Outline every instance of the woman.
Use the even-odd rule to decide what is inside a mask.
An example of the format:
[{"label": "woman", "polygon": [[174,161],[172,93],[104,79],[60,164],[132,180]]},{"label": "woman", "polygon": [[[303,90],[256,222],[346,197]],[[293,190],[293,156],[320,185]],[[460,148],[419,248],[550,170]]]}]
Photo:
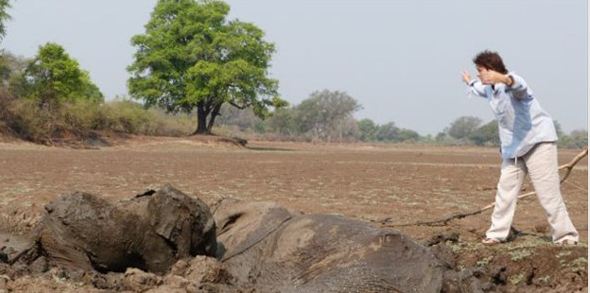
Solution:
[{"label": "woman", "polygon": [[474,94],[487,99],[498,122],[502,157],[501,174],[498,185],[494,209],[491,219],[491,226],[486,233],[486,237],[482,242],[486,244],[496,244],[506,241],[509,234],[516,206],[517,198],[526,174],[530,177],[540,202],[546,213],[552,233],[553,243],[575,246],[580,238],[570,219],[560,192],[556,143],[557,139],[556,131],[551,116],[543,110],[523,78],[507,70],[499,54],[495,52],[483,51],[473,59],[478,73],[478,79],[472,79],[468,71],[463,71],[463,80]]}]

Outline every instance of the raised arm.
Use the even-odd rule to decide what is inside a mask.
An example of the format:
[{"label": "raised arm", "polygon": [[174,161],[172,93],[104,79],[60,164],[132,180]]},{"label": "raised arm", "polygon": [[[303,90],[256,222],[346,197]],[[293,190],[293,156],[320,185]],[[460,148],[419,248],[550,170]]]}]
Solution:
[{"label": "raised arm", "polygon": [[476,79],[472,79],[468,71],[463,71],[463,80],[465,84],[469,87],[469,91],[474,94],[481,97],[487,97],[485,90],[485,85],[480,81]]},{"label": "raised arm", "polygon": [[527,85],[523,78],[513,73],[504,74],[491,70],[487,70],[482,72],[481,72],[479,76],[483,84],[495,84],[502,83],[506,85],[508,90],[514,97],[518,99],[522,99],[527,97]]}]

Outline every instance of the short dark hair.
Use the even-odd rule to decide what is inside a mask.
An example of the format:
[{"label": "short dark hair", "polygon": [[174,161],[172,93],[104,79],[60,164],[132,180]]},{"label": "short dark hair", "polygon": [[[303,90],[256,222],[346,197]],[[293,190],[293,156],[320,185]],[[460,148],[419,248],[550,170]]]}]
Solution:
[{"label": "short dark hair", "polygon": [[473,61],[476,65],[483,67],[489,70],[493,70],[503,74],[507,74],[508,72],[499,54],[496,52],[486,50],[476,55]]}]

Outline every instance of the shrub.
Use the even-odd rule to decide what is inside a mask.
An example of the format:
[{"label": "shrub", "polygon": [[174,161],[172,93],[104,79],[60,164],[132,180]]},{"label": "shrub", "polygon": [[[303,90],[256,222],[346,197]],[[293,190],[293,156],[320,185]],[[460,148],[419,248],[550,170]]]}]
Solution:
[{"label": "shrub", "polygon": [[32,99],[9,99],[5,97],[0,99],[0,131],[9,132],[23,139],[44,144],[51,144],[60,139],[83,139],[97,136],[97,132],[111,132],[115,133],[162,136],[178,136],[191,134],[194,123],[189,114],[180,114],[170,115],[161,110],[155,109],[146,110],[139,104],[128,101],[115,101],[104,103],[86,100],[74,101],[48,108],[39,106],[38,102]]}]

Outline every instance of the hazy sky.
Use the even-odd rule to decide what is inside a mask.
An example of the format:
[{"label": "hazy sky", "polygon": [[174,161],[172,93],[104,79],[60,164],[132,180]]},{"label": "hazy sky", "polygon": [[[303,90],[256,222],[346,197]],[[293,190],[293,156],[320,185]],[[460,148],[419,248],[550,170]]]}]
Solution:
[{"label": "hazy sky", "polygon": [[[474,71],[471,60],[478,51],[489,49],[500,51],[508,68],[525,77],[543,107],[568,131],[587,127],[588,52],[587,43],[587,0],[522,0],[518,1],[486,0],[340,0],[291,0],[226,0],[231,7],[230,17],[254,23],[267,33],[266,40],[276,43],[277,51],[273,58],[271,73],[279,82],[282,97],[294,104],[308,97],[311,92],[324,89],[346,91],[364,106],[354,117],[372,119],[379,123],[394,122],[401,127],[413,129],[423,134],[436,134],[459,116],[472,115],[487,121],[493,119],[489,106],[481,99],[467,97],[459,74],[465,68]],[[10,12],[12,19],[7,25],[7,35],[2,45],[17,55],[33,57],[40,45],[50,41],[60,43],[86,69],[107,98],[127,94],[126,82],[128,75],[126,68],[131,62],[134,49],[130,44],[131,36],[143,32],[156,0],[16,0]]]}]

